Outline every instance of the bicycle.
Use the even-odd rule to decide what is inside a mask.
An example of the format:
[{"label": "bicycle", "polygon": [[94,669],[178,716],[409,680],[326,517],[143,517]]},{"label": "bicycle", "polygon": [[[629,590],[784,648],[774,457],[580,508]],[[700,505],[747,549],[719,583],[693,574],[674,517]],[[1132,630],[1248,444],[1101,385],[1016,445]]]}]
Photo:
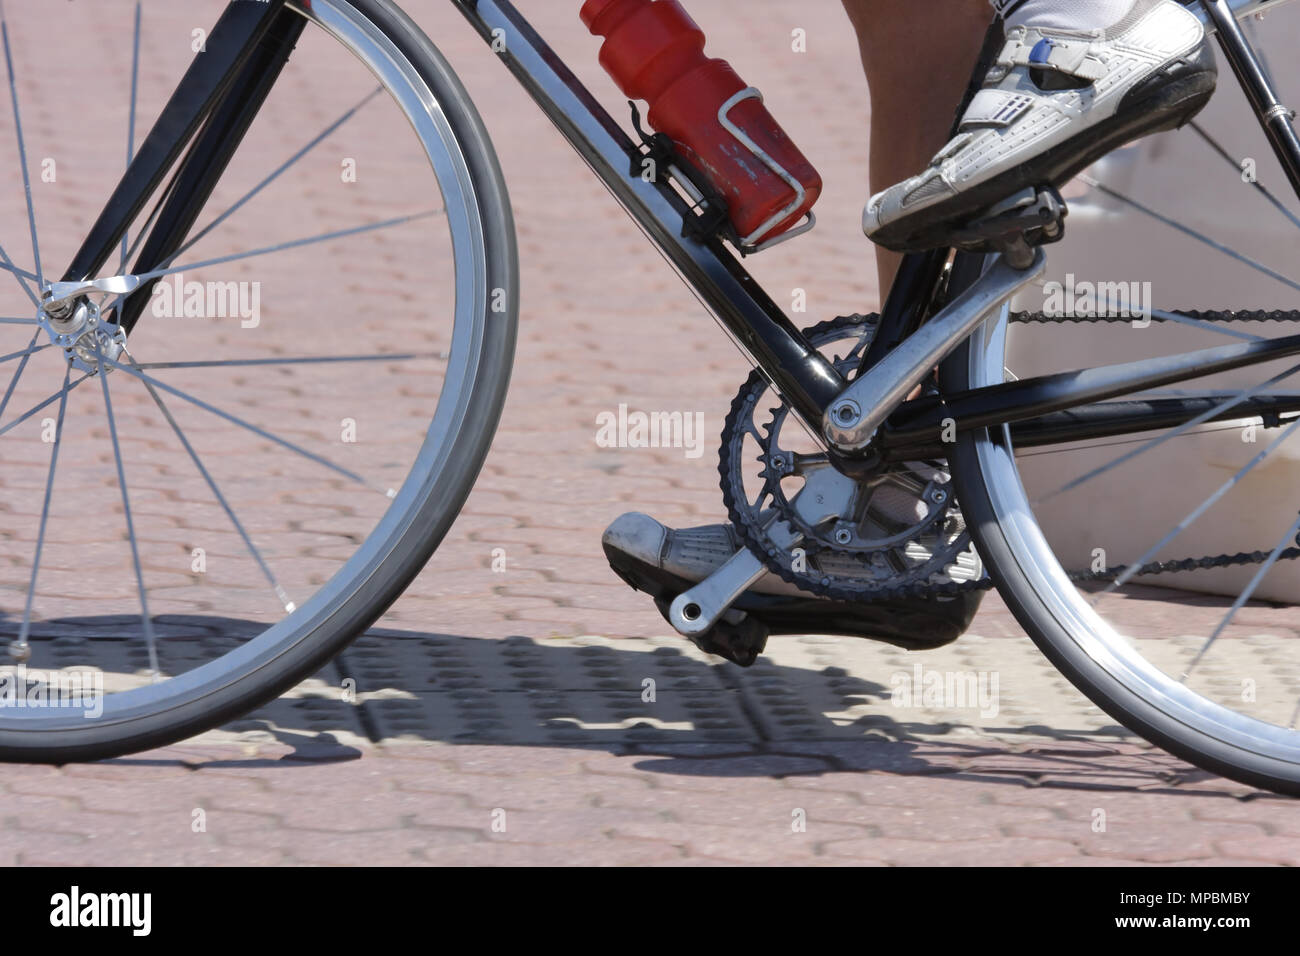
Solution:
[{"label": "bicycle", "polygon": [[[0,440],[7,441],[5,608],[11,663],[0,674],[0,758],[56,762],[101,758],[177,741],[253,709],[312,673],[376,620],[418,574],[460,511],[485,458],[506,396],[519,310],[517,254],[509,201],[494,151],[469,97],[431,41],[389,0],[233,0],[210,31],[194,31],[191,63],[137,150],[135,128],[141,61],[141,5],[134,6],[126,173],[96,167],[113,192],[87,234],[61,219],[38,225],[23,117],[47,87],[22,81],[10,39],[11,0],[2,31],[33,268],[17,266],[4,235],[0,261],[27,301],[1,322],[28,344],[3,350]],[[1008,329],[1061,317],[1013,310],[1010,302],[1045,274],[1044,244],[1061,238],[1067,205],[1053,189],[1034,189],[973,222],[956,249],[908,256],[880,316],[853,316],[801,332],[743,268],[743,257],[763,250],[729,231],[724,208],[668,143],[615,121],[507,0],[451,0],[754,363],[757,372],[741,390],[724,434],[721,470],[729,514],[748,544],[715,574],[672,601],[672,624],[686,637],[708,634],[752,581],[773,572],[811,592],[864,601],[920,594],[942,597],[995,586],[1035,643],[1074,685],[1129,729],[1199,766],[1262,787],[1300,795],[1300,737],[1290,676],[1262,703],[1202,659],[1255,647],[1232,618],[1299,550],[1300,518],[1268,550],[1185,559],[1166,557],[1184,524],[1127,563],[1078,568],[1035,518],[1035,505],[1137,456],[1133,451],[1045,496],[1029,494],[1020,465],[1045,449],[1093,449],[1111,439],[1135,440],[1146,455],[1245,419],[1277,433],[1260,462],[1300,426],[1300,393],[1277,388],[1300,364],[1245,386],[1224,381],[1300,354],[1300,334],[1268,338],[1236,330],[1236,323],[1300,320],[1300,312],[1156,313],[1156,324],[1227,332],[1239,343],[1075,371],[1009,376]],[[1292,186],[1300,193],[1300,143],[1239,20],[1287,0],[1187,0],[1215,33]],[[1251,577],[1207,641],[1189,651],[1109,619],[1145,602],[1218,612],[1213,603],[1160,585],[1208,569],[1237,569]],[[317,146],[346,125],[388,155],[401,148],[422,159],[419,182],[371,175],[353,199],[319,203],[321,183],[350,171],[318,160]],[[339,226],[289,240],[249,234],[237,214],[249,201],[286,192],[295,218],[347,211]],[[115,659],[108,692],[49,706],[86,641]],[[315,106],[330,122],[292,151],[281,141],[302,117],[277,104],[273,88],[309,77]],[[269,319],[257,314],[258,282],[185,283],[182,276],[255,261],[285,289]],[[886,528],[861,488],[910,487],[926,505],[913,526]],[[325,272],[355,312],[293,323],[283,303],[316,290]],[[107,514],[124,525],[127,549],[76,555],[79,528]],[[44,8],[45,30],[74,55],[71,24],[82,11]],[[111,142],[109,111],[85,110],[75,135],[86,142]],[[113,455],[96,455],[66,437],[69,422],[90,420]],[[988,576],[937,583],[936,572],[977,552]],[[378,276],[422,275],[415,290],[376,279],[352,259],[374,254]],[[432,420],[384,417],[406,400],[435,404]],[[362,453],[347,432],[377,427],[382,453]],[[71,264],[52,282],[44,267],[62,242]],[[331,577],[298,570],[299,554],[330,561]],[[1217,375],[1222,387],[1189,393],[1166,387]],[[772,421],[755,419],[770,389],[779,397]],[[1259,461],[1205,499],[1217,504]],[[116,612],[87,627],[74,611]],[[45,667],[32,701],[27,667]],[[201,385],[181,388],[169,376],[184,371]],[[384,371],[340,380],[336,368]],[[436,193],[442,205],[430,210],[411,200]],[[209,202],[223,209],[195,232]],[[246,164],[254,186],[233,187]],[[216,426],[245,442],[213,439]],[[227,321],[215,334],[196,320]],[[321,430],[338,418],[341,439]]]}]

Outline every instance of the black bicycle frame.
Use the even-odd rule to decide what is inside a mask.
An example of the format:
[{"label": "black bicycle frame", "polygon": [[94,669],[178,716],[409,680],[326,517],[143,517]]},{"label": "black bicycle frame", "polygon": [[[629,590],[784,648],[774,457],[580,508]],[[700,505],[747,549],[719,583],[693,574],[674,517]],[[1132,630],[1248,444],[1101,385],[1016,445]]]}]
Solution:
[{"label": "black bicycle frame", "polygon": [[[846,383],[820,356],[717,238],[693,238],[696,210],[666,183],[645,183],[639,175],[646,149],[630,139],[507,0],[453,0],[546,114],[783,396],[814,436],[821,436],[824,411]],[[1098,405],[1101,400],[1300,353],[1300,335],[1285,338],[1134,363],[1026,379],[947,398],[941,403],[928,399],[904,403],[862,455],[873,462],[926,449],[943,458],[939,424],[952,419],[957,431],[1011,423],[1013,440],[1027,445],[1072,442],[1186,423],[1206,411],[1203,399]],[[1300,192],[1300,152],[1289,114],[1280,107],[1255,54],[1238,27],[1227,0],[1202,0],[1220,43],[1289,177]],[[951,249],[906,256],[881,313],[875,340],[863,359],[863,372],[916,330],[942,305],[940,292]],[[1300,399],[1270,397],[1234,405],[1236,418],[1253,408],[1271,416],[1300,410]],[[952,283],[970,281],[981,257],[959,254],[952,264]],[[992,30],[985,43],[985,55],[996,48]],[[852,469],[853,462],[836,453],[840,465]]]},{"label": "black bicycle frame", "polygon": [[[648,146],[632,141],[507,0],[452,0],[660,251],[792,407],[813,435],[821,437],[823,414],[848,383],[804,337],[716,234],[702,234],[703,208],[665,177],[649,183],[640,175]],[[170,169],[175,169],[152,217],[153,223],[132,270],[137,274],[168,267],[278,77],[306,22],[287,0],[232,0],[160,115],[63,277],[78,282],[99,275]],[[1300,335],[1163,358],[1022,380],[966,393],[903,403],[865,454],[871,457],[943,457],[939,431],[948,418],[958,430],[1010,424],[1016,445],[1055,444],[1174,426],[1207,412],[1204,398],[1102,404],[1100,400],[1300,353]],[[1226,0],[1201,0],[1226,56],[1287,175],[1300,196],[1300,141]],[[906,256],[882,311],[876,339],[863,361],[870,366],[939,309],[949,250]],[[1263,396],[1239,403],[1218,417],[1271,416],[1300,411],[1300,400]],[[148,282],[127,297],[115,319],[129,331],[137,321],[153,287]],[[978,257],[958,255],[952,264],[952,282],[972,279]]]}]

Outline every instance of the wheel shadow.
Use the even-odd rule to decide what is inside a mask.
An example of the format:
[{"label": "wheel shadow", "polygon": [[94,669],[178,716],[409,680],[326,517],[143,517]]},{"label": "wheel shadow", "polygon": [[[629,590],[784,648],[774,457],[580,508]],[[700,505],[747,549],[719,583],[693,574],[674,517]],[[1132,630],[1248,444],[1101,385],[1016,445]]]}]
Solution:
[{"label": "wheel shadow", "polygon": [[[367,742],[385,749],[427,742],[462,745],[567,747],[636,756],[638,770],[671,776],[784,777],[849,772],[942,776],[952,780],[1027,786],[1228,796],[1217,778],[1142,743],[1120,727],[1070,727],[1052,723],[1012,724],[996,718],[971,722],[894,706],[892,686],[836,667],[791,667],[764,656],[750,670],[707,658],[684,641],[588,638],[546,640],[520,635],[501,639],[373,627],[322,670],[287,694],[212,733],[161,751],[111,761],[125,766],[191,763],[195,766],[291,767],[362,758]],[[32,668],[85,666],[142,674],[148,658],[141,641],[117,637],[129,619],[87,616],[46,622],[32,634]],[[221,617],[161,616],[155,621],[162,659],[201,664],[259,633],[260,624]],[[201,752],[206,743],[261,744],[248,759],[212,759]],[[0,641],[17,629],[0,617]]]}]

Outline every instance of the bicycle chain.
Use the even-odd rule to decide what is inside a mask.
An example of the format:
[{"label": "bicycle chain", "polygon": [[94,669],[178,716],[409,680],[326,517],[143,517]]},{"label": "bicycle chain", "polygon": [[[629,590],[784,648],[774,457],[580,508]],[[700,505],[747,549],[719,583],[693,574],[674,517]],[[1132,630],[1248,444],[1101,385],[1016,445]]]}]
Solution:
[{"label": "bicycle chain", "polygon": [[[852,593],[842,587],[823,587],[807,580],[795,581],[790,571],[766,553],[761,540],[762,529],[752,525],[747,516],[739,511],[730,494],[728,440],[746,406],[742,399],[754,379],[752,375],[733,404],[724,424],[719,470],[729,519],[740,532],[747,547],[784,580],[819,596],[848,600],[858,603],[920,598],[956,597],[966,593],[993,589],[994,583],[986,576],[976,581],[939,583],[918,582],[899,586],[864,588]],[[1145,564],[1132,577],[1261,564],[1268,560],[1271,550],[1192,557]],[[1208,323],[1249,322],[1300,322],[1300,310],[1180,310],[1170,313]],[[1058,316],[1037,312],[1018,311],[1009,313],[1010,321],[1022,324],[1040,324],[1092,322],[1130,323],[1132,318],[1112,315]],[[1129,566],[1121,565],[1101,571],[1084,570],[1066,572],[1074,583],[1112,582],[1127,574]],[[1277,561],[1300,559],[1300,535],[1296,535],[1296,546],[1279,551]],[[837,318],[816,328],[860,318],[867,322],[878,322],[880,315],[873,313],[865,316]],[[1153,316],[1152,321],[1164,322],[1168,320]]]},{"label": "bicycle chain", "polygon": [[[1248,322],[1300,322],[1300,311],[1270,310],[1222,310],[1218,311],[1180,310],[1169,314],[1209,323]],[[1042,312],[1015,311],[1009,314],[1010,320],[1017,323],[1040,323],[1051,324],[1107,322],[1128,323],[1133,321],[1132,317],[1108,315],[1048,315]],[[1164,322],[1169,320],[1152,315],[1151,322]]]}]

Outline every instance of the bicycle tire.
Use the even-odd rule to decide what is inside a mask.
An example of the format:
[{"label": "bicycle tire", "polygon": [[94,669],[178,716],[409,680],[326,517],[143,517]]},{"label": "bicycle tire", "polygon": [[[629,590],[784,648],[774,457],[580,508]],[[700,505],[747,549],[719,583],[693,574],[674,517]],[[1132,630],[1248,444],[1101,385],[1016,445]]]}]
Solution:
[{"label": "bicycle tire", "polygon": [[[462,400],[457,430],[434,465],[402,487],[374,535],[383,537],[363,569],[329,600],[297,608],[303,620],[285,640],[258,646],[276,627],[226,657],[239,655],[234,668],[159,706],[112,709],[112,695],[106,695],[103,717],[92,721],[60,716],[21,720],[0,717],[0,760],[57,763],[107,758],[173,743],[234,719],[277,697],[319,669],[359,635],[393,603],[425,565],[459,513],[481,469],[504,405],[515,350],[519,280],[514,224],[505,183],[489,136],[467,93],[443,56],[413,21],[390,0],[316,0],[312,16],[325,9],[338,13],[374,39],[404,74],[450,136],[445,145],[464,181],[459,185],[471,199],[464,214],[476,224],[474,262],[481,271],[472,308],[476,318],[476,339],[466,363],[470,385]],[[398,506],[407,500],[414,503],[398,516]],[[509,290],[504,299],[493,290]]]},{"label": "bicycle tire", "polygon": [[[1255,787],[1300,797],[1300,734],[1295,734],[1295,758],[1253,750],[1223,722],[1231,713],[1207,700],[1199,711],[1161,697],[1154,687],[1145,694],[1114,647],[1080,625],[1076,612],[1049,583],[1055,579],[1062,589],[1073,587],[1053,557],[1030,507],[1017,472],[1008,429],[984,429],[959,433],[949,457],[956,495],[973,538],[997,590],[1023,629],[1057,669],[1091,701],[1125,727],[1150,742],[1200,768]],[[958,391],[990,384],[978,371],[991,328],[1006,319],[995,318],[956,351],[940,366],[943,390]],[[953,276],[978,274],[969,267],[972,257],[959,255]],[[1043,550],[1033,550],[1029,540],[1039,538]],[[954,295],[963,283],[955,282]]]}]

